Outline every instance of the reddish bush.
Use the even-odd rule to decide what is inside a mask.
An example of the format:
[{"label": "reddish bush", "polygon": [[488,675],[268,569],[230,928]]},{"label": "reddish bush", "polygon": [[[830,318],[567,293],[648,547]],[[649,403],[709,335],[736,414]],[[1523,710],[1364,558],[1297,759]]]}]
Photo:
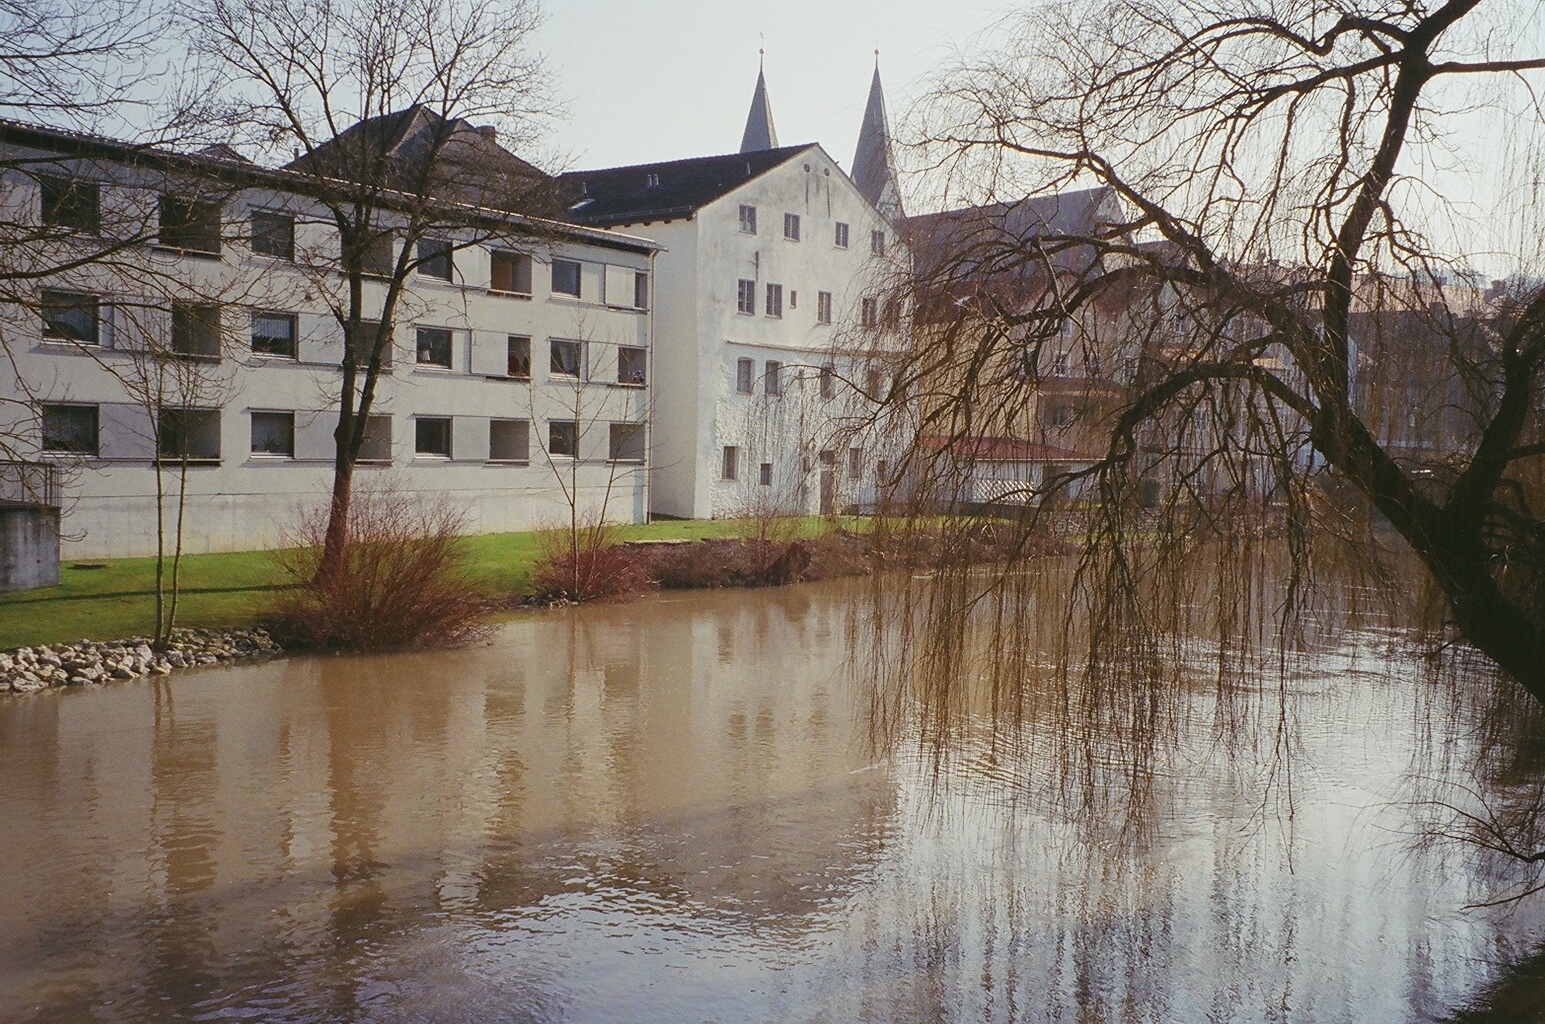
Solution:
[{"label": "reddish bush", "polygon": [[633,551],[619,544],[612,528],[592,525],[581,529],[576,536],[568,531],[555,531],[542,535],[543,553],[535,568],[532,585],[532,600],[543,603],[564,600],[582,602],[633,595],[654,586],[645,560]]}]

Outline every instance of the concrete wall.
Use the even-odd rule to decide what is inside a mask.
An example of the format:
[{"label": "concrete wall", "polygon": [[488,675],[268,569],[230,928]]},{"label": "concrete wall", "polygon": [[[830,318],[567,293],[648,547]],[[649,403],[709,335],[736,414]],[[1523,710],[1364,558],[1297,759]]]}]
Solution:
[{"label": "concrete wall", "polygon": [[60,581],[60,521],[58,509],[44,506],[0,504],[0,591],[17,591],[57,585]]}]

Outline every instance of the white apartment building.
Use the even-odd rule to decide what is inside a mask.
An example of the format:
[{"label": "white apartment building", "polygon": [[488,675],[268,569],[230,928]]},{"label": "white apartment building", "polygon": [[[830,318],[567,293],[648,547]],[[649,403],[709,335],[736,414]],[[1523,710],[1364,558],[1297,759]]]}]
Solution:
[{"label": "white apartment building", "polygon": [[[188,452],[183,547],[188,552],[254,549],[281,544],[300,511],[324,506],[330,487],[344,337],[331,303],[344,278],[316,270],[338,251],[337,233],[300,188],[302,176],[258,168],[224,152],[187,158],[23,125],[0,124],[6,164],[0,195],[9,223],[36,223],[57,267],[73,244],[83,252],[114,252],[38,281],[31,299],[0,307],[0,340],[15,372],[0,378],[0,429],[9,457],[50,464],[59,470],[64,558],[121,557],[155,553],[158,509],[157,444],[163,452],[161,522],[171,530],[183,451]],[[440,496],[465,512],[471,532],[494,532],[568,523],[571,501],[585,514],[642,522],[648,515],[655,241],[611,231],[481,210],[484,228],[435,240],[398,306],[390,366],[382,375],[355,484]],[[380,308],[380,281],[367,284],[366,308]],[[479,143],[498,148],[485,129]]]}]

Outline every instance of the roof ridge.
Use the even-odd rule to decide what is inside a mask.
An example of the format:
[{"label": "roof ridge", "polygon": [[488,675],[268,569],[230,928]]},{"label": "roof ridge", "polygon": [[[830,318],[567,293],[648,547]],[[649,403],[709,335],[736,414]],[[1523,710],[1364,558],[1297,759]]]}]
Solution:
[{"label": "roof ridge", "polygon": [[697,164],[715,160],[733,159],[738,160],[751,160],[765,158],[766,154],[792,153],[819,146],[818,142],[810,142],[771,149],[755,151],[749,153],[733,152],[634,164],[574,170],[562,172],[557,177],[565,178],[588,174],[595,174],[642,170],[677,165]]}]

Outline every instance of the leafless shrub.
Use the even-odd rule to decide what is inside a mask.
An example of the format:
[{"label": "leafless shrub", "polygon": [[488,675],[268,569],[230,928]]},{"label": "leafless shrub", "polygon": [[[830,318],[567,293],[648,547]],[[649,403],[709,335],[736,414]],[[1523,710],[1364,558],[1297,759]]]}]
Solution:
[{"label": "leafless shrub", "polygon": [[577,533],[567,529],[551,531],[542,535],[542,555],[537,565],[532,584],[532,600],[544,603],[562,600],[582,602],[636,595],[653,585],[644,561],[636,552],[620,545],[617,526],[597,521],[581,527]]}]

